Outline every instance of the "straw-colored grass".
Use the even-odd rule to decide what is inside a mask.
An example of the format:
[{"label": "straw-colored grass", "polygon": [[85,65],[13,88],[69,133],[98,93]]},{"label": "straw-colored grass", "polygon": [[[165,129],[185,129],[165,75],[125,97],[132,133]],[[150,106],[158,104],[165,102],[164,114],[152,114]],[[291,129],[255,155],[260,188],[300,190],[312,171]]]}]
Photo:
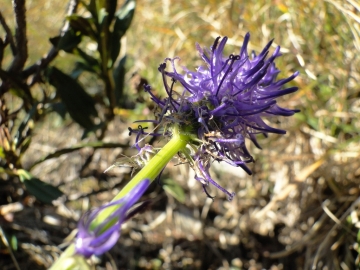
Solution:
[{"label": "straw-colored grass", "polygon": [[[360,103],[359,99],[360,75],[360,6],[356,1],[291,1],[184,1],[140,1],[132,30],[128,35],[127,44],[128,52],[133,55],[138,72],[157,87],[161,87],[155,67],[166,57],[180,56],[180,64],[193,70],[199,63],[194,43],[209,47],[217,36],[228,36],[230,44],[235,46],[228,53],[238,50],[246,32],[251,32],[251,48],[258,52],[268,40],[275,38],[273,47],[280,44],[284,55],[276,62],[281,71],[280,76],[285,77],[297,70],[302,74],[294,81],[301,90],[283,100],[282,105],[302,109],[295,119],[279,119],[279,125],[290,131],[282,138],[271,134],[269,139],[260,141],[265,150],[257,151],[254,177],[231,178],[231,183],[224,180],[223,185],[233,187],[239,191],[233,206],[239,209],[227,218],[237,218],[240,226],[239,241],[248,241],[241,238],[242,230],[265,236],[276,236],[279,242],[284,245],[284,250],[272,253],[262,249],[262,256],[280,259],[291,257],[302,258],[297,266],[306,268],[353,269],[357,253],[356,234],[359,229],[359,212],[360,154]],[[226,213],[220,211],[219,215],[225,217]],[[219,172],[219,178],[227,179]]]}]

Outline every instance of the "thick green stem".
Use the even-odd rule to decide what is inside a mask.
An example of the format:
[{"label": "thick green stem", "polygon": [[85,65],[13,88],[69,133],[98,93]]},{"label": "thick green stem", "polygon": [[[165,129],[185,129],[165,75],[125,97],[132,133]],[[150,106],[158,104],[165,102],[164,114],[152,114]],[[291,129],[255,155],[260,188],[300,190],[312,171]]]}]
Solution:
[{"label": "thick green stem", "polygon": [[185,148],[190,139],[190,137],[179,133],[176,129],[172,138],[143,168],[120,192],[113,200],[117,200],[121,198],[126,195],[129,191],[141,181],[147,178],[152,182],[158,176],[161,171],[174,156],[180,151]]},{"label": "thick green stem", "polygon": [[[152,182],[159,175],[162,170],[173,157],[186,146],[190,139],[190,137],[186,135],[180,133],[176,127],[173,131],[173,136],[171,140],[150,160],[114,198],[112,201],[116,201],[127,195],[131,190],[143,180],[148,179]],[[101,212],[99,214],[96,219],[92,223],[92,228],[96,228],[100,224],[112,213],[120,206],[114,206],[108,208]]]},{"label": "thick green stem", "polygon": [[[171,159],[180,151],[186,147],[190,140],[190,136],[179,133],[178,127],[173,129],[173,137],[136,175],[115,197],[112,201],[118,200],[127,195],[137,184],[145,179],[149,179],[151,182],[155,180],[162,170]],[[78,259],[74,259],[75,251],[74,244],[71,244],[62,254],[60,257],[50,269],[54,270],[61,269],[76,269],[77,263],[81,261]],[[115,206],[114,207],[103,210],[92,223],[92,227],[95,228],[100,224],[115,211],[119,207]],[[65,265],[70,265],[70,267],[64,268]]]}]

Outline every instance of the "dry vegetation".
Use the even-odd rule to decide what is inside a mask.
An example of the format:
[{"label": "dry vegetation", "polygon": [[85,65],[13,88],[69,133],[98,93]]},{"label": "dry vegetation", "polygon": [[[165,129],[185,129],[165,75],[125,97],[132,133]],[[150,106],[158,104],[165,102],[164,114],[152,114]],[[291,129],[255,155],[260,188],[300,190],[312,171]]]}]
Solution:
[{"label": "dry vegetation", "polygon": [[[192,69],[200,64],[195,47],[196,42],[208,47],[217,36],[228,36],[233,49],[237,51],[246,32],[251,32],[251,49],[258,51],[271,39],[275,38],[275,45],[281,45],[283,56],[276,62],[284,78],[299,69],[300,75],[294,82],[300,90],[280,102],[286,107],[301,109],[301,113],[290,119],[270,119],[289,132],[284,136],[272,135],[259,141],[264,150],[251,149],[256,161],[252,166],[253,176],[246,175],[239,169],[225,167],[221,164],[214,166],[213,175],[224,186],[238,193],[230,203],[213,188],[210,193],[218,195],[213,202],[207,198],[186,165],[176,166],[177,160],[169,164],[162,178],[175,180],[185,191],[185,202],[179,202],[157,185],[153,185],[144,197],[154,201],[150,209],[124,224],[120,242],[101,260],[92,262],[94,269],[359,269],[360,184],[360,4],[353,0],[312,1],[308,0],[177,1],[173,0],[152,1],[139,0],[132,26],[123,43],[129,56],[128,91],[139,96],[132,84],[131,75],[135,72],[147,80],[161,94],[161,83],[157,68],[165,57],[179,56],[182,64]],[[121,153],[131,155],[134,150],[125,148],[98,150],[87,148],[36,165],[31,172],[40,178],[60,187],[67,199],[55,206],[45,206],[22,194],[21,184],[1,183],[0,195],[12,199],[0,206],[0,221],[9,239],[17,239],[18,248],[12,261],[5,243],[1,243],[0,269],[15,269],[14,259],[22,269],[46,269],[60,253],[59,246],[75,226],[80,215],[93,206],[99,205],[111,199],[130,177],[129,171],[118,167],[107,175],[101,174]],[[34,156],[38,158],[59,149],[80,143],[81,129],[70,121],[62,122],[57,115],[50,115],[36,129],[32,144],[24,160],[24,164],[30,164]],[[103,140],[131,145],[133,138],[129,138],[127,129],[138,116],[151,115],[144,102],[131,111],[121,110]],[[62,11],[50,8],[41,14],[33,15],[34,1],[29,6],[29,36],[35,36],[49,19]],[[35,43],[43,44],[53,30],[43,34]],[[30,48],[30,54],[41,55],[43,46]]]}]

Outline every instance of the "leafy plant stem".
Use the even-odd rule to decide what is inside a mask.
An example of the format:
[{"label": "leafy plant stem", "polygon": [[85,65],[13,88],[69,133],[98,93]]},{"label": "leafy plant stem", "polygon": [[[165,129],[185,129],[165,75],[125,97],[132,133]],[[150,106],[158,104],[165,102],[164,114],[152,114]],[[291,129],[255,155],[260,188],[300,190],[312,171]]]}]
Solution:
[{"label": "leafy plant stem", "polygon": [[[187,144],[190,140],[190,137],[179,132],[178,128],[174,128],[173,135],[172,139],[146,164],[120,192],[116,195],[112,201],[118,200],[125,196],[136,186],[145,179],[149,179],[151,182],[155,180],[162,170],[171,159],[180,151],[185,148]],[[114,211],[119,207],[115,206],[105,210],[98,215],[97,219],[95,219],[92,225],[94,229],[102,222]]]},{"label": "leafy plant stem", "polygon": [[[171,139],[136,175],[114,198],[112,201],[118,200],[126,196],[130,190],[131,190],[138,184],[145,179],[149,179],[151,182],[155,180],[162,170],[166,165],[179,151],[183,150],[192,138],[188,135],[181,132],[178,127],[174,127],[173,131],[173,135]],[[59,269],[74,269],[72,268],[64,268],[65,265],[69,265],[65,262],[70,262],[70,267],[74,267],[74,265],[78,260],[74,259],[75,251],[74,244],[71,244],[63,253],[60,257],[50,269],[54,270]],[[96,219],[92,222],[92,227],[95,228],[115,211],[120,206],[113,206],[115,207],[108,208],[100,213]]]},{"label": "leafy plant stem", "polygon": [[109,101],[109,114],[108,116],[111,121],[114,116],[115,100],[115,85],[113,81],[111,80],[112,76],[112,72],[108,68],[108,64],[109,56],[108,51],[109,45],[108,47],[109,39],[109,30],[108,25],[109,23],[108,16],[105,16],[104,21],[101,23],[105,25],[102,27],[102,31],[100,34],[99,52],[101,56],[102,75],[105,82],[105,89],[106,95]]}]

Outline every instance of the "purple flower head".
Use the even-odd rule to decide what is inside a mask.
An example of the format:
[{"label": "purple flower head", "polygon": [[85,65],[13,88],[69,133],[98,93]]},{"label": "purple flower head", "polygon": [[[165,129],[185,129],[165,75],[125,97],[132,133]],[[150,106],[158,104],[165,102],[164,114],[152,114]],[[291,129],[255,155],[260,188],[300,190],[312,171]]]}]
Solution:
[{"label": "purple flower head", "polygon": [[[246,51],[251,34],[247,33],[239,54],[232,54],[227,57],[222,56],[228,37],[217,38],[210,50],[203,49],[197,44],[197,50],[206,65],[198,67],[196,71],[191,71],[185,68],[185,74],[178,73],[174,63],[178,58],[168,59],[164,62],[170,62],[173,71],[166,71],[166,63],[161,64],[159,68],[163,78],[163,82],[167,95],[166,99],[159,99],[152,94],[150,86],[146,86],[144,90],[151,94],[151,98],[160,108],[156,123],[165,125],[165,135],[171,135],[171,125],[177,125],[183,132],[194,134],[194,140],[190,143],[198,149],[191,156],[189,161],[196,173],[196,179],[202,183],[205,191],[210,197],[205,188],[209,183],[224,191],[230,200],[235,195],[217,184],[211,177],[209,173],[210,164],[214,161],[223,161],[235,166],[242,167],[248,174],[252,174],[246,163],[253,162],[253,158],[245,146],[245,138],[249,139],[260,149],[255,135],[272,133],[285,134],[286,131],[269,126],[261,118],[275,115],[284,116],[290,116],[299,111],[282,108],[277,104],[276,98],[297,91],[297,87],[284,88],[285,84],[295,78],[300,73],[296,72],[286,79],[276,80],[279,72],[274,63],[275,59],[280,56],[280,47],[276,48],[272,55],[268,56],[272,41],[268,43],[259,55],[252,53],[250,57]],[[182,88],[181,92],[175,92],[174,87],[175,82],[179,82]],[[141,127],[136,134],[147,134]],[[172,84],[167,83],[169,77]],[[160,134],[149,134],[156,136]]]},{"label": "purple flower head", "polygon": [[[120,235],[120,231],[122,223],[127,220],[128,216],[130,215],[129,210],[138,200],[143,194],[151,182],[146,178],[136,186],[124,197],[116,201],[111,202],[88,212],[80,219],[78,226],[78,232],[75,243],[76,253],[81,254],[86,257],[89,257],[93,255],[101,255],[111,249],[116,243]],[[118,207],[113,213],[94,229],[90,228],[92,223],[102,211],[114,206]]]}]

